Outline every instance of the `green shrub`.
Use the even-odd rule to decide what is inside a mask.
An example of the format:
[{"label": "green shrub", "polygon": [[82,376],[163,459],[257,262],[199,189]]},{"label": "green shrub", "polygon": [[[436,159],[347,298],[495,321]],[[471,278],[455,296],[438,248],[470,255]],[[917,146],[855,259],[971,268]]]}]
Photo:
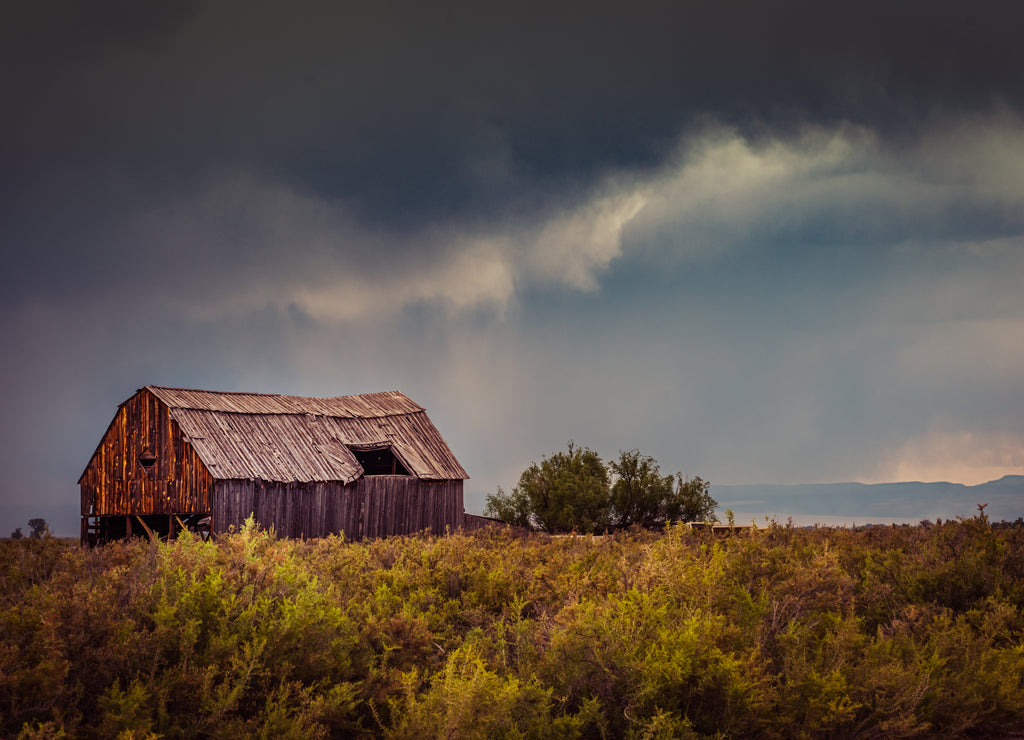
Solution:
[{"label": "green shrub", "polygon": [[3,541],[0,551],[0,737],[435,737],[801,737],[1010,735],[1024,731],[1024,536],[1020,527],[997,527],[980,517],[925,527],[803,530],[775,525],[724,538],[673,524],[656,533],[632,528],[605,537],[526,535],[496,529],[469,536],[409,537],[354,544],[337,536],[314,542],[282,541],[252,526],[209,543],[187,535],[168,544],[134,540],[87,551],[52,539]]}]

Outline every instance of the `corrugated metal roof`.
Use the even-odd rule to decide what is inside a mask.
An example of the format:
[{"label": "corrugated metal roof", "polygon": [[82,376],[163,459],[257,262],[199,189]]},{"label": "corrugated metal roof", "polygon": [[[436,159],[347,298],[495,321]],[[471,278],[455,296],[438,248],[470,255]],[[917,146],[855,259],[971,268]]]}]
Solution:
[{"label": "corrugated metal roof", "polygon": [[140,391],[149,391],[163,402],[215,479],[256,479],[289,482],[337,481],[350,482],[364,474],[361,466],[348,446],[390,446],[413,476],[437,481],[469,478],[421,407],[398,391],[329,398],[316,398],[265,394],[220,392],[148,386]]}]

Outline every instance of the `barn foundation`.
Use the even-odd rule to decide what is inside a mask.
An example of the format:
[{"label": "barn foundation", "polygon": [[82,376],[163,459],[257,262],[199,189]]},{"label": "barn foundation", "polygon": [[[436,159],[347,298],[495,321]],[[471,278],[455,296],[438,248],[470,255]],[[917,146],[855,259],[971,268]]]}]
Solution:
[{"label": "barn foundation", "polygon": [[81,544],[90,547],[101,545],[111,541],[139,537],[145,537],[167,541],[176,538],[184,531],[188,531],[204,540],[208,540],[211,535],[210,514],[197,514],[165,515],[161,514],[131,515],[83,516],[81,522]]}]

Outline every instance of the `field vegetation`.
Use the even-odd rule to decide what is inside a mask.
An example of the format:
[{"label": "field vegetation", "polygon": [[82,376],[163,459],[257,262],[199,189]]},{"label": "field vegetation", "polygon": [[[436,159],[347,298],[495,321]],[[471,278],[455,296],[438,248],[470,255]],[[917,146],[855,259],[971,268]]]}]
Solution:
[{"label": "field vegetation", "polygon": [[352,543],[336,537],[313,541],[281,541],[251,526],[212,543],[189,537],[166,543],[137,540],[86,550],[49,538],[0,542],[0,735],[5,737],[164,738],[204,737],[583,738],[1004,736],[1024,732],[1024,527],[994,527],[982,516],[930,526],[806,530],[774,525],[724,537],[672,524],[657,532],[635,528],[604,537],[520,534],[508,530]]}]

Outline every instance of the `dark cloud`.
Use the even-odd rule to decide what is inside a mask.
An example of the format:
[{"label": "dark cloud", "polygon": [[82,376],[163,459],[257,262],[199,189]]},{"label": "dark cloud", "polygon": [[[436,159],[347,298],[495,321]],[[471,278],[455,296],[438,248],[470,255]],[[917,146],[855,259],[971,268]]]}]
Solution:
[{"label": "dark cloud", "polygon": [[[913,130],[925,118],[1000,107],[1020,111],[1023,57],[1014,34],[1021,7],[1013,3],[767,3],[513,4],[495,8],[464,2],[443,5],[299,3],[289,8],[226,3],[165,3],[157,9],[116,2],[81,4],[52,2],[18,6],[4,27],[6,115],[0,123],[0,189],[5,194],[0,239],[13,246],[7,299],[35,278],[68,276],[78,285],[84,270],[107,275],[125,262],[124,248],[148,260],[146,237],[126,245],[125,223],[170,201],[191,197],[214,177],[239,170],[336,203],[380,230],[415,233],[425,224],[543,213],[584,197],[605,172],[655,170],[676,145],[679,134],[711,117],[754,136],[805,123],[850,120],[882,129]],[[254,259],[243,247],[220,246],[236,262]]]},{"label": "dark cloud", "polygon": [[914,475],[961,450],[964,472],[1021,466],[1020,295],[1024,149],[1024,53],[1017,37],[1024,9],[1018,2],[822,2],[426,3],[79,3],[44,1],[8,9],[0,29],[0,72],[6,115],[0,118],[0,295],[4,422],[0,461],[5,501],[38,491],[40,503],[74,499],[74,481],[118,403],[143,383],[325,395],[400,388],[425,405],[471,472],[471,509],[495,484],[511,485],[526,464],[574,439],[608,455],[636,445],[664,464],[725,483]]},{"label": "dark cloud", "polygon": [[[1013,2],[974,3],[648,2],[627,6],[618,3],[388,4],[297,3],[288,7],[242,3],[164,4],[158,13],[129,4],[60,5],[8,23],[14,111],[3,127],[11,178],[38,171],[38,167],[112,169],[151,182],[184,182],[210,167],[244,165],[361,205],[369,218],[393,223],[506,206],[509,200],[585,182],[609,168],[656,166],[682,129],[708,114],[753,131],[807,120],[848,121],[904,130],[931,116],[988,109],[996,103],[1020,111],[1024,60],[1015,32],[1024,11]],[[515,177],[481,178],[475,164],[500,146]]]}]

